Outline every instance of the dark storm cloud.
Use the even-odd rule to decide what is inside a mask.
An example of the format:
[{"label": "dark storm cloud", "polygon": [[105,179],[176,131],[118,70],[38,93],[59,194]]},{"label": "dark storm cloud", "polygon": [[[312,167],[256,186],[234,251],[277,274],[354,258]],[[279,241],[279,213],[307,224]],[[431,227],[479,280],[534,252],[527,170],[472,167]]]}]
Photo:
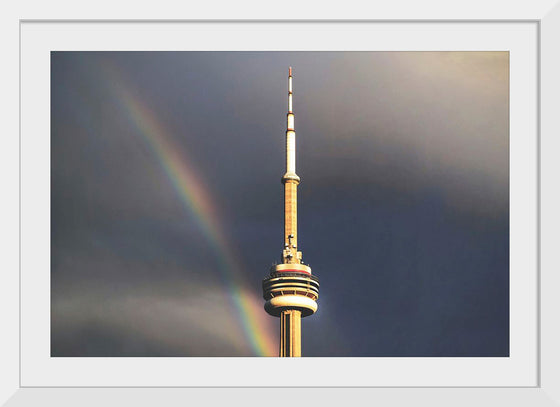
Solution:
[{"label": "dark storm cloud", "polygon": [[[293,65],[299,176],[299,240],[305,258],[322,281],[318,314],[303,321],[304,355],[331,356],[501,356],[509,354],[508,143],[508,53],[295,52],[75,53],[52,53],[52,355],[251,355],[238,318],[225,297],[229,288],[218,271],[220,253],[202,234],[194,215],[182,204],[151,147],[138,134],[139,130],[123,112],[113,90],[120,82],[163,123],[168,134],[213,198],[228,243],[243,263],[243,278],[252,299],[257,299],[268,265],[279,257],[282,239],[283,195],[279,177],[283,174],[287,67]],[[270,318],[266,329],[276,336],[277,321]]]}]

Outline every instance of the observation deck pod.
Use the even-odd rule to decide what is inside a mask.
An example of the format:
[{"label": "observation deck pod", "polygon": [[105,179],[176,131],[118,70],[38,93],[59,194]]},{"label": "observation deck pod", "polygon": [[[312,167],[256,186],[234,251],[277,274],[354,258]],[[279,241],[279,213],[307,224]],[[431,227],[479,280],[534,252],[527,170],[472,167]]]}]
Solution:
[{"label": "observation deck pod", "polygon": [[278,318],[283,310],[300,310],[303,317],[311,315],[317,311],[317,301],[319,294],[319,279],[311,274],[311,268],[302,264],[279,264],[271,268],[271,272],[269,277],[264,279],[262,283],[263,289],[263,297],[266,301],[265,305],[265,309],[267,313]]}]

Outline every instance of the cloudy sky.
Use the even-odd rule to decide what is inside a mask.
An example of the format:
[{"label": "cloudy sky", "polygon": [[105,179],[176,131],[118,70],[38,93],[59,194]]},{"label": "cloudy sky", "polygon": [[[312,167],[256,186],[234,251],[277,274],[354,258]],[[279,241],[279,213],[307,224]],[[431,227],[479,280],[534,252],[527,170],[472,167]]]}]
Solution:
[{"label": "cloudy sky", "polygon": [[272,263],[279,261],[283,242],[283,189],[280,178],[284,172],[288,66],[293,66],[297,145],[299,246],[321,284],[318,313],[303,320],[303,356],[509,356],[509,57],[507,52],[52,52],[51,57],[51,161],[52,260],[51,275],[51,356],[275,356],[278,348],[279,320],[264,313],[261,284]]}]

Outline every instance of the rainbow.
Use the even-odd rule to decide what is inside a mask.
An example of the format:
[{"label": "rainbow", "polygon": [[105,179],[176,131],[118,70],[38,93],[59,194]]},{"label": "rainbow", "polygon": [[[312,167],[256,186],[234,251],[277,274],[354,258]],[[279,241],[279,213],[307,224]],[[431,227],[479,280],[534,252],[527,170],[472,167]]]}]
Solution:
[{"label": "rainbow", "polygon": [[262,356],[275,356],[277,352],[277,345],[271,334],[265,327],[263,319],[265,315],[262,307],[248,291],[242,288],[239,273],[240,267],[220,225],[212,197],[199,176],[181,150],[175,146],[169,133],[146,103],[134,96],[113,66],[103,66],[104,70],[112,75],[111,90],[116,94],[119,105],[129,122],[134,125],[146,143],[150,148],[174,189],[187,212],[196,222],[200,230],[215,252],[220,275],[227,289],[229,300],[241,324],[246,339],[255,355]]}]

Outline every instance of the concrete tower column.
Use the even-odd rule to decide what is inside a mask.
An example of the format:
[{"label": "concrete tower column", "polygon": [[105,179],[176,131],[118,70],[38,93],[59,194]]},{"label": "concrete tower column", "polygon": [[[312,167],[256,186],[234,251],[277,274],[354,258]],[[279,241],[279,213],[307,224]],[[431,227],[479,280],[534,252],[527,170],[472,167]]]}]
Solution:
[{"label": "concrete tower column", "polygon": [[279,357],[301,357],[301,311],[293,309],[281,311],[280,320],[280,342]]},{"label": "concrete tower column", "polygon": [[[297,188],[298,182],[295,180],[287,180],[284,182],[285,196],[285,206],[284,217],[285,221],[284,230],[285,230],[284,237],[284,243],[293,253],[297,253]],[[300,263],[300,261],[297,257],[297,255],[293,255],[293,257],[287,260],[290,263]]]}]

